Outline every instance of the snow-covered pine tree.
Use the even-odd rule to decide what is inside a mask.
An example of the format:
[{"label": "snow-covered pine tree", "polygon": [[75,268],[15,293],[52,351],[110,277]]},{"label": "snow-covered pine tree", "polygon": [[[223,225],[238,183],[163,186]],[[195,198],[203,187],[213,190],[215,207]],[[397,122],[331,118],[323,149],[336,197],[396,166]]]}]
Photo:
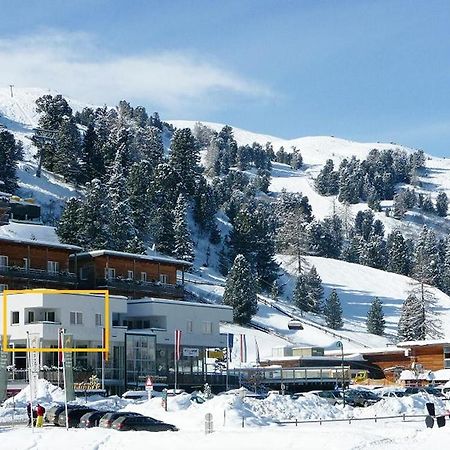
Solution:
[{"label": "snow-covered pine tree", "polygon": [[73,117],[69,117],[71,118],[62,120],[56,137],[53,170],[58,173],[64,176],[65,180],[70,182],[77,183],[83,180],[81,161],[81,137]]},{"label": "snow-covered pine tree", "polygon": [[152,206],[149,185],[154,169],[149,161],[144,160],[134,163],[131,167],[130,172],[126,180],[126,188],[133,221],[138,236],[143,240],[147,239],[150,229],[150,225],[153,207]]},{"label": "snow-covered pine tree", "polygon": [[227,278],[223,298],[223,303],[233,307],[233,315],[234,321],[240,324],[248,324],[251,320],[252,316],[257,313],[258,307],[255,281],[248,262],[243,255],[237,255]]},{"label": "snow-covered pine tree", "polygon": [[185,261],[192,261],[194,257],[194,250],[190,231],[189,230],[187,218],[187,203],[183,194],[179,194],[174,212],[174,256]]},{"label": "snow-covered pine tree", "polygon": [[73,245],[81,245],[81,231],[82,227],[81,218],[81,214],[82,202],[78,199],[74,198],[70,198],[66,203],[55,230],[61,242]]},{"label": "snow-covered pine tree", "polygon": [[330,294],[326,300],[324,307],[324,314],[327,326],[333,329],[339,329],[343,327],[342,313],[343,313],[339,297],[335,289],[333,289]]},{"label": "snow-covered pine tree", "polygon": [[295,287],[293,293],[292,302],[296,307],[300,309],[302,313],[310,311],[310,301],[309,303],[307,284],[306,276],[300,273],[297,277]]},{"label": "snow-covered pine tree", "polygon": [[306,226],[313,220],[312,209],[309,203],[308,197],[295,193],[289,193],[282,191],[275,207],[275,211],[278,218],[278,227],[276,235],[278,250],[285,253],[295,255],[297,259],[297,270],[300,274],[302,270],[302,256],[308,251],[308,240]]},{"label": "snow-covered pine tree", "polygon": [[385,322],[383,310],[383,305],[380,299],[377,296],[373,301],[370,308],[368,312],[367,319],[366,323],[368,332],[377,335],[382,336],[384,332],[385,326]]},{"label": "snow-covered pine tree", "polygon": [[387,262],[387,269],[388,271],[404,275],[408,275],[410,273],[411,263],[411,256],[406,242],[402,234],[399,230],[394,230],[388,235],[386,244]]},{"label": "snow-covered pine tree", "polygon": [[18,186],[17,182],[18,180],[16,173],[17,165],[18,161],[22,159],[23,155],[22,145],[20,141],[16,141],[13,134],[5,130],[0,130],[0,190],[9,193],[14,193]]},{"label": "snow-covered pine tree", "polygon": [[105,172],[103,157],[99,151],[96,132],[92,123],[87,126],[86,132],[84,134],[81,149],[81,160],[82,180],[87,183],[96,177],[102,177]]},{"label": "snow-covered pine tree", "polygon": [[110,214],[109,232],[110,240],[110,249],[120,251],[125,251],[131,239],[136,236],[136,231],[133,222],[132,212],[127,195],[125,184],[126,182],[123,167],[123,156],[122,154],[123,148],[119,147],[115,160],[111,170],[111,174],[107,184],[108,192],[108,198],[111,209]]},{"label": "snow-covered pine tree", "polygon": [[199,172],[198,164],[200,160],[199,151],[194,138],[189,128],[183,128],[185,129],[176,130],[172,138],[169,163],[178,176],[177,184],[178,186],[178,193],[183,192],[189,195],[193,195],[195,191],[196,182]]},{"label": "snow-covered pine tree", "polygon": [[441,272],[441,289],[448,295],[450,295],[450,238],[447,238],[443,262]]},{"label": "snow-covered pine tree", "polygon": [[447,196],[445,192],[440,192],[437,197],[436,202],[436,207],[435,207],[437,215],[441,217],[446,217],[448,210],[448,200]]},{"label": "snow-covered pine tree", "polygon": [[315,266],[312,266],[308,273],[306,275],[307,297],[310,311],[318,314],[322,312],[323,306],[322,301],[324,290],[322,285],[322,281],[319,275]]},{"label": "snow-covered pine tree", "polygon": [[134,135],[134,143],[139,160],[146,160],[150,163],[151,167],[156,168],[159,164],[163,162],[164,152],[164,148],[161,131],[157,128],[152,126],[147,126],[136,129]]},{"label": "snow-covered pine tree", "polygon": [[398,341],[407,341],[422,340],[426,338],[419,326],[421,322],[422,309],[416,296],[412,293],[410,293],[402,305],[401,314],[398,324],[398,332],[397,330]]},{"label": "snow-covered pine tree", "polygon": [[110,248],[110,233],[109,228],[111,213],[111,209],[106,188],[103,182],[97,179],[94,179],[86,185],[86,193],[80,211],[80,221],[81,225],[80,234],[80,241],[83,247],[87,250],[101,249]]},{"label": "snow-covered pine tree", "polygon": [[433,213],[435,212],[434,206],[430,195],[424,197],[422,205],[422,209],[424,212]]},{"label": "snow-covered pine tree", "polygon": [[125,249],[126,252],[136,254],[146,254],[146,247],[143,241],[136,235],[129,240]]}]

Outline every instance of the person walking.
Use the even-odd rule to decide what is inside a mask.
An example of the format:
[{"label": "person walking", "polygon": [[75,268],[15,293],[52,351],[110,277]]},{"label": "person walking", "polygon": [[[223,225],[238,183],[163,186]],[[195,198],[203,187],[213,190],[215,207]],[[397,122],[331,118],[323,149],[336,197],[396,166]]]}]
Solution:
[{"label": "person walking", "polygon": [[27,411],[28,421],[28,425],[26,426],[30,427],[31,425],[32,416],[31,409],[31,402],[28,402],[27,405]]},{"label": "person walking", "polygon": [[38,427],[42,427],[43,425],[45,410],[45,408],[41,405],[38,403],[36,408],[37,416],[36,426]]}]

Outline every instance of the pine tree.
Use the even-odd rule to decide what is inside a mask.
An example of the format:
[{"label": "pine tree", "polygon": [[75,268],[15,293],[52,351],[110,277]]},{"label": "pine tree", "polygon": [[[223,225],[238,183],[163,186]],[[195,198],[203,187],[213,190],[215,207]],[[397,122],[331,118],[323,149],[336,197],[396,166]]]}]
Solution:
[{"label": "pine tree", "polygon": [[342,309],[340,301],[337,292],[333,289],[326,301],[324,308],[324,314],[326,321],[327,326],[333,329],[338,329],[342,328],[343,324],[342,317]]},{"label": "pine tree", "polygon": [[309,307],[310,311],[318,314],[322,312],[323,307],[322,302],[324,291],[322,284],[322,281],[319,275],[315,266],[312,266],[306,277],[307,295]]},{"label": "pine tree", "polygon": [[196,180],[199,172],[198,164],[200,159],[199,151],[194,138],[189,128],[178,130],[176,130],[172,138],[169,162],[171,166],[179,178],[176,183],[178,187],[178,193],[183,192],[190,195],[194,194],[196,184]]},{"label": "pine tree", "polygon": [[436,202],[436,213],[441,217],[446,217],[448,210],[448,200],[447,196],[445,192],[440,192],[437,197]]},{"label": "pine tree", "polygon": [[411,266],[411,256],[406,242],[403,236],[399,230],[395,230],[388,235],[386,246],[387,262],[387,269],[388,271],[404,275],[409,275]]},{"label": "pine tree", "polygon": [[223,303],[233,307],[233,315],[234,321],[240,324],[246,324],[250,323],[252,317],[258,310],[256,288],[255,281],[248,262],[243,255],[237,255],[227,278],[223,298]]},{"label": "pine tree", "polygon": [[83,137],[83,141],[81,149],[81,160],[82,180],[88,182],[95,178],[102,177],[105,173],[103,157],[98,150],[97,137],[93,124],[89,124]]},{"label": "pine tree", "polygon": [[406,299],[402,305],[401,314],[398,325],[398,331],[397,333],[399,341],[409,341],[420,340],[425,338],[422,334],[422,330],[420,330],[419,325],[421,321],[420,317],[422,313],[419,302],[415,295],[412,292]]},{"label": "pine tree", "polygon": [[292,301],[294,305],[302,311],[302,313],[310,311],[310,305],[309,301],[308,296],[307,284],[305,275],[299,274],[297,277],[296,284],[293,293]]},{"label": "pine tree", "polygon": [[81,214],[82,202],[75,198],[70,198],[66,203],[57,225],[56,229],[56,233],[61,241],[66,244],[77,245],[81,245],[81,231],[82,227],[81,218]]},{"label": "pine tree", "polygon": [[80,231],[80,241],[85,250],[104,249],[110,248],[110,232],[109,228],[111,213],[111,209],[105,185],[99,179],[94,179],[86,185],[86,194],[81,206],[80,215],[81,230]]},{"label": "pine tree", "polygon": [[16,175],[17,165],[18,161],[22,159],[23,155],[22,144],[16,141],[13,134],[5,130],[0,130],[0,191],[10,193],[14,193],[18,186],[18,179]]},{"label": "pine tree", "polygon": [[123,157],[122,153],[123,149],[119,147],[111,172],[110,178],[107,183],[108,191],[108,199],[111,206],[109,229],[109,237],[110,249],[120,251],[124,251],[127,247],[131,239],[136,236],[136,231],[133,223],[132,212],[127,195],[125,185],[125,177],[123,167]]},{"label": "pine tree", "polygon": [[82,147],[80,134],[78,130],[74,118],[67,119],[69,120],[64,119],[59,128],[56,138],[54,157],[53,170],[57,173],[63,175],[66,181],[77,183],[83,180],[81,158],[81,151]]},{"label": "pine tree", "polygon": [[180,194],[178,198],[174,213],[174,256],[181,260],[192,261],[194,257],[194,252],[192,240],[187,221],[187,205],[183,194]]},{"label": "pine tree", "polygon": [[140,128],[135,131],[134,140],[134,145],[136,148],[139,160],[146,160],[150,163],[151,167],[156,168],[159,164],[163,162],[164,152],[164,148],[161,131],[157,128],[152,126],[145,126],[147,127]]},{"label": "pine tree", "polygon": [[370,333],[381,336],[383,335],[385,327],[385,322],[384,315],[382,307],[383,305],[379,298],[377,296],[372,303],[367,316],[367,331]]}]

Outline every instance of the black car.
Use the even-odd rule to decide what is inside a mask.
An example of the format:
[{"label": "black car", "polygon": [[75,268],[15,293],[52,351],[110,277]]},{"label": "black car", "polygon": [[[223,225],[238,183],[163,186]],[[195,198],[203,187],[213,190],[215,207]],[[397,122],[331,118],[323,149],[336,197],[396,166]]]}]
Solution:
[{"label": "black car", "polygon": [[92,412],[88,412],[83,415],[80,420],[79,423],[78,427],[81,428],[87,428],[98,427],[101,419],[104,415],[110,413],[115,412],[113,411],[96,411]]},{"label": "black car", "polygon": [[[78,427],[81,417],[87,413],[97,411],[93,408],[81,407],[71,408],[68,412],[68,427]],[[66,415],[64,410],[59,414],[58,421],[58,426],[66,426]]]},{"label": "black car", "polygon": [[[65,412],[65,405],[63,404],[58,404],[50,407],[47,411],[44,418],[45,422],[50,423],[54,425],[59,426],[59,421],[58,423],[59,415],[63,412]],[[78,408],[80,406],[76,405],[67,405],[67,409],[70,410],[74,408]]]},{"label": "black car", "polygon": [[128,431],[132,430],[139,431],[150,431],[154,432],[165,431],[178,431],[178,428],[176,426],[154,419],[150,417],[142,416],[124,416],[119,418],[114,421],[111,427],[112,428],[119,431]]},{"label": "black car", "polygon": [[121,417],[130,416],[136,416],[145,417],[141,414],[132,412],[111,412],[113,413],[108,413],[102,416],[102,417],[99,422],[99,427],[106,428],[111,428],[112,425],[115,420]]},{"label": "black car", "polygon": [[372,392],[367,390],[354,389],[350,389],[345,392],[346,400],[348,397],[348,403],[352,406],[359,406],[366,407],[374,404],[381,400],[382,398]]}]

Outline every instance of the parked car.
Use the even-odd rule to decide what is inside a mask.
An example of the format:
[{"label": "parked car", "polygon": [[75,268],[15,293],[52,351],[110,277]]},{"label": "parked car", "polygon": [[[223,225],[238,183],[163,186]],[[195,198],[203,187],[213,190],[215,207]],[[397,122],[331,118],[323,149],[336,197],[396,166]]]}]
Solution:
[{"label": "parked car", "polygon": [[121,417],[130,416],[138,416],[143,417],[143,415],[138,413],[130,412],[112,412],[104,415],[102,417],[99,422],[99,427],[107,428],[111,428],[112,425],[115,420]]},{"label": "parked car", "polygon": [[143,390],[139,391],[126,391],[123,395],[122,393],[122,398],[126,399],[137,400],[144,400],[148,398],[148,394],[147,391]]},{"label": "parked car", "polygon": [[123,416],[116,419],[110,427],[119,431],[128,431],[132,430],[139,431],[151,431],[155,432],[162,431],[178,431],[178,428],[176,426],[154,419],[150,417],[142,416]]},{"label": "parked car", "polygon": [[305,397],[304,393],[295,393],[291,395],[291,399],[296,400],[301,397]]},{"label": "parked car", "polygon": [[343,402],[342,392],[338,391],[312,391],[311,393],[315,395],[328,401],[329,404],[335,405]]},{"label": "parked car", "polygon": [[87,428],[98,427],[99,425],[100,420],[105,414],[110,413],[115,411],[94,411],[92,412],[88,412],[84,414],[81,418],[79,422],[79,428]]},{"label": "parked car", "polygon": [[[59,426],[58,419],[59,419],[59,415],[63,412],[65,412],[65,405],[63,404],[58,404],[50,407],[47,411],[44,418],[45,422],[50,423],[54,425]],[[67,405],[68,410],[79,407],[78,405]]]},{"label": "parked car", "polygon": [[381,397],[374,393],[368,390],[358,389],[350,389],[345,392],[346,397],[350,400],[347,402],[353,406],[359,406],[366,407],[374,404],[381,400]]},{"label": "parked car", "polygon": [[410,395],[418,394],[419,393],[424,393],[432,395],[442,398],[446,396],[437,388],[435,387],[430,386],[426,387],[407,387],[405,390],[405,395],[409,396]]},{"label": "parked car", "polygon": [[[80,420],[82,416],[89,412],[95,412],[95,409],[82,406],[78,407],[69,409],[67,414],[68,420],[68,426],[71,428],[78,427]],[[66,426],[66,414],[64,409],[58,416],[58,425],[64,427],[62,426]]]},{"label": "parked car", "polygon": [[383,398],[400,398],[405,396],[406,395],[404,391],[402,390],[388,390],[390,391],[386,391],[382,392],[380,396]]}]

